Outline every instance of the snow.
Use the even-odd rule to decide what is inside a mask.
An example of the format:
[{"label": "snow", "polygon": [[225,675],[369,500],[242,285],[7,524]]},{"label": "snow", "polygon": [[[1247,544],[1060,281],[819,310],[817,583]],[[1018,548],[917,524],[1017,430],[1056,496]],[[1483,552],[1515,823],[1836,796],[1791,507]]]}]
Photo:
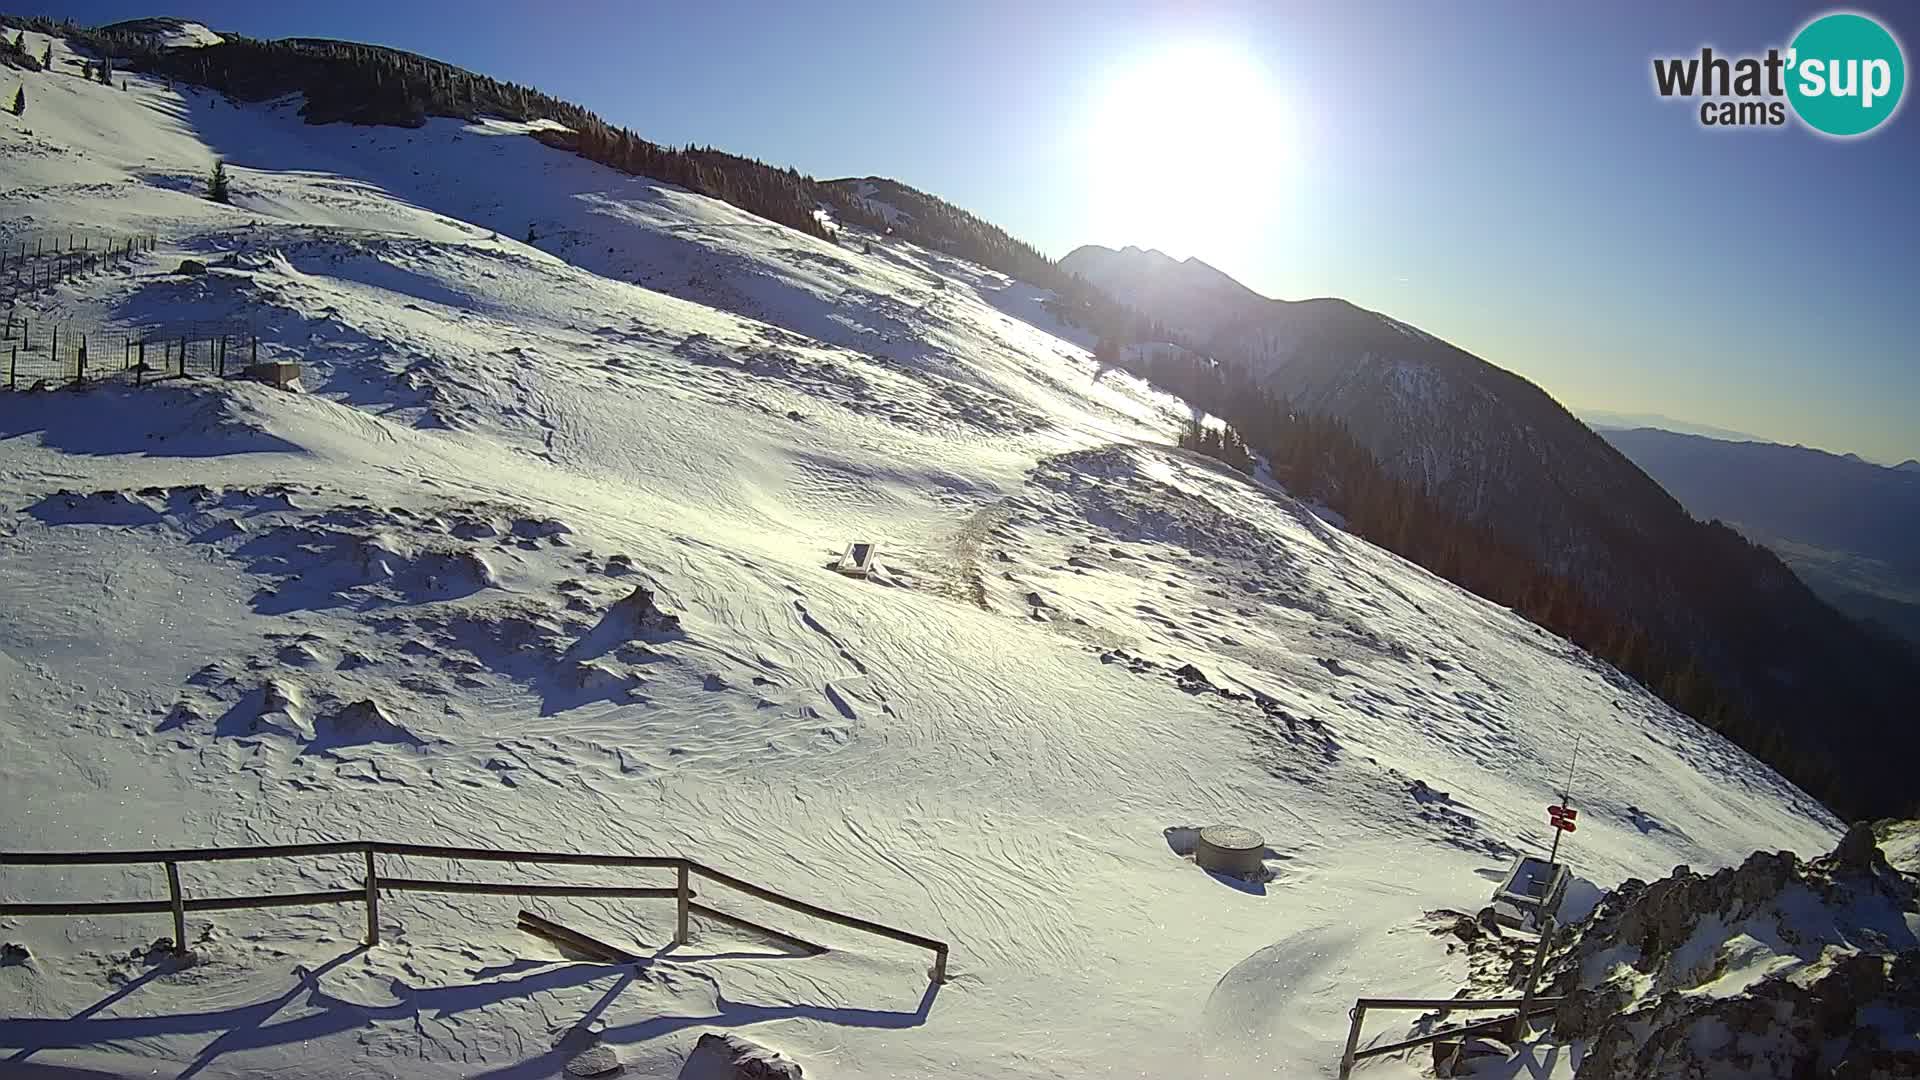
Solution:
[{"label": "snow", "polygon": [[[300,360],[307,394],[201,379],[0,396],[0,850],[128,848],[359,839],[685,855],[794,895],[952,942],[951,982],[930,990],[925,954],[725,894],[717,905],[832,947],[799,959],[712,925],[676,951],[666,902],[566,900],[529,905],[649,958],[636,969],[577,963],[512,928],[517,899],[394,893],[382,903],[382,945],[361,949],[358,906],[193,915],[194,967],[147,962],[166,917],[0,920],[33,960],[0,971],[0,1048],[9,1069],[61,1065],[125,1074],[547,1076],[596,1041],[641,1076],[673,1076],[703,1030],[741,1029],[823,1077],[994,1076],[1329,1074],[1357,994],[1448,996],[1465,975],[1416,917],[1486,903],[1486,872],[1549,843],[1544,813],[1580,733],[1580,834],[1562,852],[1593,883],[1735,862],[1754,848],[1830,849],[1835,820],[1766,768],[1576,648],[1348,534],[1287,494],[1171,448],[1190,411],[1091,355],[1040,313],[1033,287],[909,244],[837,247],[664,184],[616,174],[528,139],[530,125],[436,120],[419,130],[303,126],[291,101],[249,107],[131,75],[127,92],[51,75],[31,81],[27,116],[0,119],[0,241],[76,227],[159,234],[158,250],[30,300],[28,314],[107,332],[193,320],[249,323],[265,358]],[[1241,823],[1268,838],[1273,879],[1253,888],[1202,873],[1167,847],[1169,825]],[[187,866],[188,892],[333,889],[358,878],[350,859]],[[10,899],[161,896],[158,871],[6,867],[0,888]],[[577,868],[478,868],[397,859],[386,874],[611,883],[632,878]],[[828,569],[853,538],[880,543],[884,573],[856,581]],[[643,584],[679,627],[649,624],[619,605]],[[234,206],[199,197],[214,157],[229,160]],[[210,262],[197,278],[172,274],[183,256]]]}]

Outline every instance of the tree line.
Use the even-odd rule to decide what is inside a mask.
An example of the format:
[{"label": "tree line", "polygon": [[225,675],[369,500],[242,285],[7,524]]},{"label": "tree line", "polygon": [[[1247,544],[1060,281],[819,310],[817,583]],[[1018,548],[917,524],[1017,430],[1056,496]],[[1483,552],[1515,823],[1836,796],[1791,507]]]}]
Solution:
[{"label": "tree line", "polygon": [[[1275,478],[1296,496],[1319,501],[1342,515],[1348,530],[1480,596],[1504,606],[1607,661],[1675,707],[1739,744],[1842,814],[1856,813],[1869,802],[1831,754],[1790,738],[1776,716],[1753,708],[1745,696],[1712,675],[1698,654],[1659,629],[1627,617],[1571,577],[1549,571],[1517,545],[1451,511],[1434,498],[1390,472],[1339,418],[1305,411],[1272,390],[1245,367],[1183,351],[1126,349],[1113,337],[1097,346],[1096,357],[1226,421],[1224,428],[1203,430],[1191,425],[1179,442],[1251,473],[1253,453],[1266,458]],[[1700,526],[1716,534],[1712,549],[1724,553],[1757,547],[1718,522]]]}]

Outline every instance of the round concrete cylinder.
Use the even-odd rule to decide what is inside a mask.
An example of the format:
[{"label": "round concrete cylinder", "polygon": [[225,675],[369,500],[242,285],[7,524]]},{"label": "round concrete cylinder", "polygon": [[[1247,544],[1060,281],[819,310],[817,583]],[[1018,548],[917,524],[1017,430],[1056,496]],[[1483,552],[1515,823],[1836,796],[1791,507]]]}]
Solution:
[{"label": "round concrete cylinder", "polygon": [[1265,847],[1262,837],[1251,830],[1231,825],[1216,825],[1204,828],[1200,831],[1195,851],[1195,862],[1204,869],[1245,878],[1257,875],[1263,868],[1262,857]]}]

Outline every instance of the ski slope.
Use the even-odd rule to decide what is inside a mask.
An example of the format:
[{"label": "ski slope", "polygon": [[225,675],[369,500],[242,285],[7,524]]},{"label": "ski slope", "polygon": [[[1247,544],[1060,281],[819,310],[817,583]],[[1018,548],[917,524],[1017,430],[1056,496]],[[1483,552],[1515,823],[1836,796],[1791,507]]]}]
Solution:
[{"label": "ski slope", "polygon": [[[1732,864],[1757,847],[1822,852],[1839,833],[1831,816],[1763,766],[1573,646],[1340,530],[1297,500],[1172,447],[1187,408],[1093,359],[1022,282],[892,239],[841,247],[542,146],[522,123],[433,121],[420,130],[303,126],[293,101],[245,106],[129,74],[125,92],[51,74],[30,79],[25,117],[0,116],[0,243],[71,229],[159,234],[157,251],[37,297],[27,315],[106,331],[197,321],[247,323],[266,357],[303,362],[305,394],[202,379],[0,396],[0,850],[257,844],[350,838],[687,856],[800,897],[952,942],[952,980],[930,992],[924,954],[729,897],[740,914],[825,942],[828,954],[798,959],[715,925],[673,952],[671,903],[564,901],[528,905],[655,959],[635,971],[572,962],[513,928],[514,899],[395,893],[382,904],[383,944],[362,951],[358,906],[192,916],[193,967],[145,959],[166,917],[0,920],[32,960],[0,969],[0,1074],[551,1077],[587,1041],[613,1048],[632,1075],[672,1077],[703,1030],[740,1030],[825,1077],[1327,1076],[1356,994],[1451,995],[1466,973],[1422,913],[1480,908],[1512,853],[1545,846],[1544,816],[1580,739],[1572,861],[1592,883]],[[1165,830],[1219,821],[1251,826],[1269,842],[1266,883],[1214,878],[1177,855]],[[344,859],[195,865],[189,892],[341,888],[359,873]],[[163,896],[157,874],[6,867],[8,899]],[[617,604],[641,584],[680,622],[677,634],[637,628]],[[881,570],[863,581],[827,569],[851,540],[879,543]],[[520,866],[515,880],[614,882],[613,874]],[[232,206],[200,197],[214,157],[229,161]],[[477,873],[416,860],[418,878]]]}]

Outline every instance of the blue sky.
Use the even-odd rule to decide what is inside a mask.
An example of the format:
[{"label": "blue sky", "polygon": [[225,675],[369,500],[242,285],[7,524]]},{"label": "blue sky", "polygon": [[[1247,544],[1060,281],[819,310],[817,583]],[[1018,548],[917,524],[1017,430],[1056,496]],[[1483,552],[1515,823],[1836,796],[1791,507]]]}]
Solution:
[{"label": "blue sky", "polygon": [[[92,23],[166,12],[256,36],[327,35],[405,47],[576,101],[661,143],[704,142],[824,176],[884,174],[944,196],[1059,256],[1081,243],[1138,244],[1205,259],[1270,296],[1338,295],[1409,321],[1540,383],[1569,407],[1657,413],[1889,461],[1920,455],[1920,353],[1913,320],[1920,296],[1920,119],[1911,103],[1871,137],[1839,143],[1800,129],[1702,129],[1694,106],[1654,96],[1651,57],[1781,48],[1824,4],[1701,5],[1040,3],[744,4],[522,3],[340,0],[324,5],[166,0],[156,3],[71,2],[49,12]],[[1121,116],[1115,89],[1156,56],[1197,50],[1236,57],[1268,88],[1256,102],[1225,102],[1201,130],[1243,148],[1216,155],[1192,150],[1193,129],[1165,117]],[[1901,4],[1858,7],[1890,26],[1914,59],[1920,15]],[[1258,162],[1257,180],[1233,164]]]}]

